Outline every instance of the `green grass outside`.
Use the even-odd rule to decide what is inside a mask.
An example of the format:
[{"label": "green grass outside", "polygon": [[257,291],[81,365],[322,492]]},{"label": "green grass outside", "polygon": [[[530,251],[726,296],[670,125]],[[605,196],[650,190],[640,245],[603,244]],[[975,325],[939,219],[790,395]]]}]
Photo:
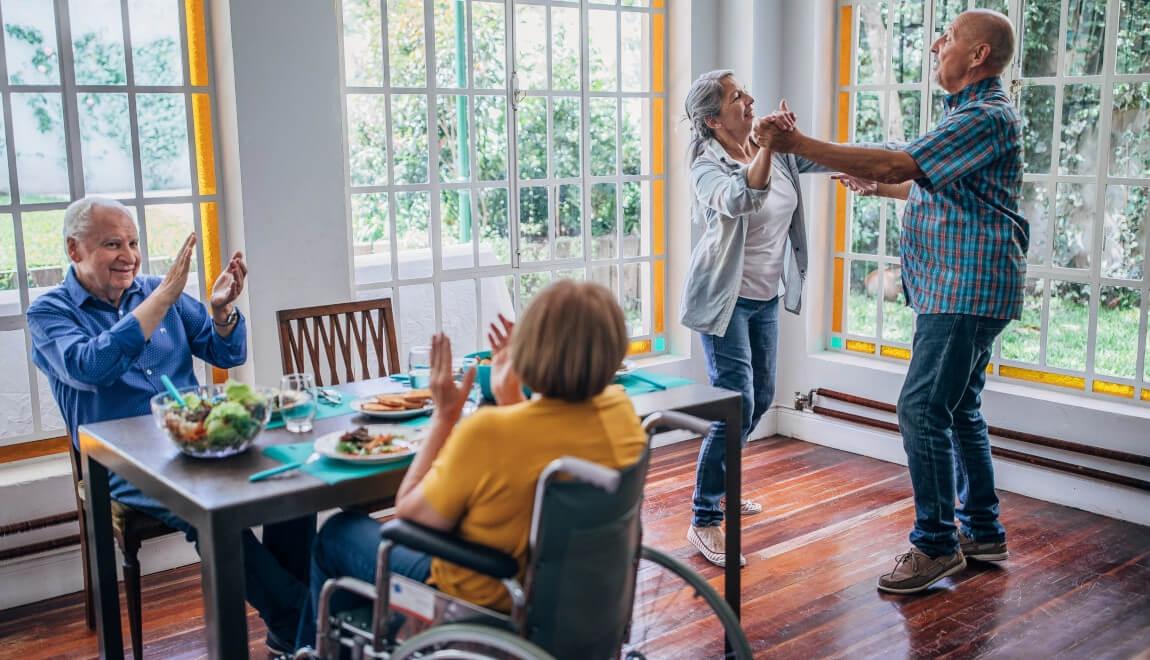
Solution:
[{"label": "green grass outside", "polygon": [[[1136,374],[1140,309],[1134,307],[1109,309],[1103,306],[1099,311],[1095,358],[1096,375],[1135,379]],[[1089,316],[1088,306],[1053,297],[1050,304],[1046,365],[1076,371],[1085,371]],[[1027,305],[1021,320],[1011,323],[1001,337],[1001,350],[1003,358],[1037,365],[1040,357],[1040,307]],[[874,297],[858,293],[851,293],[848,302],[846,330],[852,334],[875,337],[877,325],[877,311]],[[910,344],[913,334],[913,313],[900,302],[883,301],[883,337],[886,341]],[[1144,377],[1150,381],[1150,364]]]}]

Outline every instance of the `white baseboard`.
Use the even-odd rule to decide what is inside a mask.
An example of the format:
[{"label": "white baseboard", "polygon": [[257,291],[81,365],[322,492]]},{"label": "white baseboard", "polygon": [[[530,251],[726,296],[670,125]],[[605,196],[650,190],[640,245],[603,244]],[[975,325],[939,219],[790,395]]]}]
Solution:
[{"label": "white baseboard", "polygon": [[[83,587],[83,580],[80,547],[76,545],[26,557],[0,562],[0,610],[81,591]],[[198,562],[198,557],[192,544],[188,543],[181,533],[143,541],[139,555],[141,573],[145,575]],[[117,569],[122,560],[117,549]]]},{"label": "white baseboard", "polygon": [[[1150,494],[1130,488],[996,457],[994,461],[996,488],[1046,501],[1143,525],[1150,525]],[[865,427],[810,412],[802,412],[787,408],[774,408],[779,434],[826,446],[905,465],[906,457],[899,434]]]}]

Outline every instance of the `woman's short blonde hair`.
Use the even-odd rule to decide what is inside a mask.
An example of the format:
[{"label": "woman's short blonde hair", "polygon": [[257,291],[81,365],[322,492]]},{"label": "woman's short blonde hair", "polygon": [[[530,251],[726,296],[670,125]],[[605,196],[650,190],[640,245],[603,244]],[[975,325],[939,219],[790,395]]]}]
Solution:
[{"label": "woman's short blonde hair", "polygon": [[511,348],[512,365],[528,388],[545,396],[573,402],[584,401],[600,393],[612,380],[626,353],[629,341],[623,311],[608,289],[596,283],[561,280],[544,289],[531,303],[518,322],[514,331]]}]

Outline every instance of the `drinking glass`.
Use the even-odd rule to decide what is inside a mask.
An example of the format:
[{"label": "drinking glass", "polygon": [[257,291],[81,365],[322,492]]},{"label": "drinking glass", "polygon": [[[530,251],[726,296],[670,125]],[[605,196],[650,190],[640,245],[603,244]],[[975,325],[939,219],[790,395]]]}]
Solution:
[{"label": "drinking glass", "polygon": [[413,389],[424,389],[429,387],[431,370],[430,359],[430,347],[426,346],[417,346],[411,348],[408,355],[408,373],[410,380],[410,384]]},{"label": "drinking glass", "polygon": [[289,432],[298,433],[305,433],[311,431],[316,413],[317,390],[312,375],[304,373],[297,373],[283,376],[280,383],[281,397],[281,414],[284,420],[285,427]]}]

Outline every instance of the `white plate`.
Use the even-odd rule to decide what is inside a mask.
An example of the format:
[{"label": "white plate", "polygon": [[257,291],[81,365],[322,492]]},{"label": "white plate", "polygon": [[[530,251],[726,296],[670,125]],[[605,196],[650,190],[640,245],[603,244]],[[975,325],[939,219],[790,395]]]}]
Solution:
[{"label": "white plate", "polygon": [[380,455],[364,456],[357,456],[345,454],[339,451],[337,447],[341,436],[354,429],[334,432],[326,434],[317,439],[314,444],[314,451],[325,457],[344,462],[366,464],[387,463],[404,459],[416,453],[421,436],[421,429],[394,425],[367,425],[370,434],[376,435],[387,433],[397,437],[396,443],[409,447],[406,451]]},{"label": "white plate", "polygon": [[635,370],[637,366],[633,361],[629,360],[623,360],[622,364],[615,372],[616,376],[619,376],[628,374]]},{"label": "white plate", "polygon": [[361,414],[379,419],[400,420],[412,418],[428,414],[434,410],[434,403],[429,400],[422,408],[414,409],[407,409],[391,411],[381,411],[365,410],[362,406],[363,403],[373,403],[376,399],[375,395],[355,400],[350,403],[350,407]]}]

